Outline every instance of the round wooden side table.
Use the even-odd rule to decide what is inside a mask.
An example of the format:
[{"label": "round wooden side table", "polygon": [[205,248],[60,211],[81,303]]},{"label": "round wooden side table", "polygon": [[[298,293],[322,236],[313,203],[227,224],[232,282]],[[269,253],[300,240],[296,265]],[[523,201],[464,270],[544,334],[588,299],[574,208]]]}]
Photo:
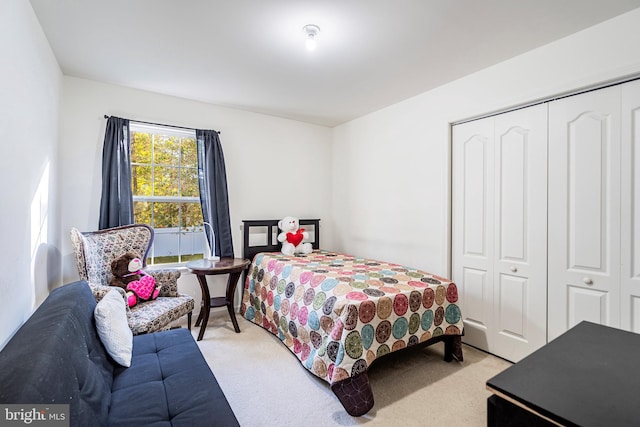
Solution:
[{"label": "round wooden side table", "polygon": [[[238,280],[242,272],[247,268],[250,263],[248,259],[234,258],[222,258],[219,260],[209,260],[205,259],[188,262],[185,266],[196,275],[202,291],[202,297],[201,310],[198,316],[195,326],[199,326],[202,321],[200,331],[197,340],[202,340],[208,321],[211,307],[217,307],[226,306],[227,308],[236,333],[241,332],[235,316],[234,303],[235,292]],[[206,278],[207,275],[220,275],[223,274],[229,274],[226,289],[226,295],[223,297],[211,297]]]}]

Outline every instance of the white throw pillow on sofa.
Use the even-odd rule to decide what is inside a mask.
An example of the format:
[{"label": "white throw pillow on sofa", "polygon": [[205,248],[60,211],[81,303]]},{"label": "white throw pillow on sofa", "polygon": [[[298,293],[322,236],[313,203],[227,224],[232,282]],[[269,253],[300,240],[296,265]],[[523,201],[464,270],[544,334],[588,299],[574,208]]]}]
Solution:
[{"label": "white throw pillow on sofa", "polygon": [[133,338],[132,332],[128,325],[125,304],[124,300],[118,291],[114,289],[108,292],[97,304],[94,313],[97,331],[100,338],[107,351],[116,362],[123,366],[128,367],[131,365]]}]

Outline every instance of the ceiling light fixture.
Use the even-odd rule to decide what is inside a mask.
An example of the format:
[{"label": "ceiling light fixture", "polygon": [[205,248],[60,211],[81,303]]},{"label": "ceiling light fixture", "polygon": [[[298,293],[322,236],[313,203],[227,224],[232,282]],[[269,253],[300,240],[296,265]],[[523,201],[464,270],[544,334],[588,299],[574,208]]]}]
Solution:
[{"label": "ceiling light fixture", "polygon": [[306,46],[307,50],[315,50],[316,46],[316,38],[320,31],[320,29],[317,25],[309,24],[303,27],[303,31],[306,35]]}]

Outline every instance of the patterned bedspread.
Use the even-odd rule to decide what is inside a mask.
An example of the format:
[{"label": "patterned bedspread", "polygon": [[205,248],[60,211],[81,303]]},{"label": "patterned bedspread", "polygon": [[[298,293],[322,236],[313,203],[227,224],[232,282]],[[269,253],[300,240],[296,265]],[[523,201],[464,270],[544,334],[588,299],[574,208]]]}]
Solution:
[{"label": "patterned bedspread", "polygon": [[430,339],[440,335],[462,335],[463,325],[456,285],[447,279],[412,268],[325,251],[317,251],[304,257],[288,256],[277,253],[259,253],[254,259],[247,277],[241,310],[245,318],[270,331],[282,341],[309,371],[331,384],[353,377],[367,370],[374,360],[386,354]]}]

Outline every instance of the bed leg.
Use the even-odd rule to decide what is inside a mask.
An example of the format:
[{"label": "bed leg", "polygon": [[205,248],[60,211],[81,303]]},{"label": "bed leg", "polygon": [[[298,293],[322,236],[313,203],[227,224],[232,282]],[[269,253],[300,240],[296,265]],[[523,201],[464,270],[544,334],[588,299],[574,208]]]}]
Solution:
[{"label": "bed leg", "polygon": [[461,363],[463,360],[462,345],[461,336],[451,336],[444,339],[445,349],[444,361],[451,362],[454,358]]},{"label": "bed leg", "polygon": [[354,416],[360,416],[365,414],[373,407],[374,403],[373,395],[366,370],[364,372],[331,385],[332,390],[339,400],[349,415]]}]

